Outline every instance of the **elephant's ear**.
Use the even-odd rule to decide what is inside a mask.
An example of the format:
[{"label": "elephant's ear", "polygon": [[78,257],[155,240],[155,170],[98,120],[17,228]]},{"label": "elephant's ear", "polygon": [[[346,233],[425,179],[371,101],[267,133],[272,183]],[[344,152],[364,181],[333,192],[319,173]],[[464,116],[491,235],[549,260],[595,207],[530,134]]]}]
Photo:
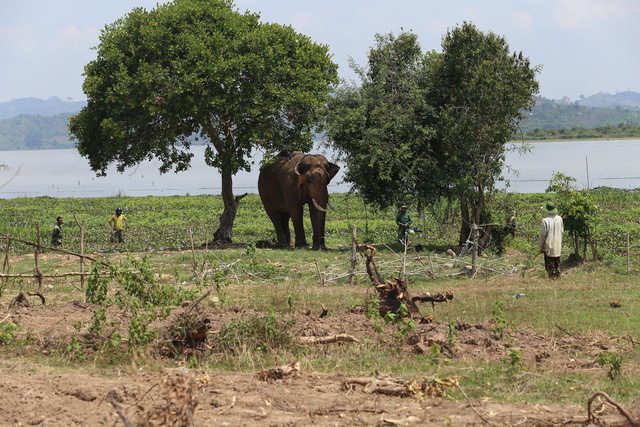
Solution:
[{"label": "elephant's ear", "polygon": [[309,169],[309,165],[301,162],[300,162],[296,165],[295,170],[296,174],[298,178],[298,186],[300,186],[305,182],[307,181],[308,177],[306,174],[307,173]]},{"label": "elephant's ear", "polygon": [[337,165],[329,162],[326,167],[328,173],[329,179],[329,181],[337,174],[340,169],[341,168]]}]

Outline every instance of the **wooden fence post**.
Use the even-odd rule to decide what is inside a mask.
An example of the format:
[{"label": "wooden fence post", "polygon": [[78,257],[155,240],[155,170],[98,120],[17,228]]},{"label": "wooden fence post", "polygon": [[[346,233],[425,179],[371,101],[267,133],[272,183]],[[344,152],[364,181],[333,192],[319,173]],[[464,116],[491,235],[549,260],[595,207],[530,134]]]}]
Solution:
[{"label": "wooden fence post", "polygon": [[74,213],[74,220],[76,224],[80,229],[80,272],[81,273],[80,278],[81,286],[81,290],[84,290],[85,286],[84,263],[84,222],[80,223],[77,219],[76,215]]},{"label": "wooden fence post", "polygon": [[353,285],[355,280],[355,273],[357,261],[357,249],[356,245],[357,237],[357,228],[355,224],[353,227],[352,237],[351,254],[351,260],[350,279],[349,281],[350,285]]},{"label": "wooden fence post", "polygon": [[34,251],[35,268],[38,284],[38,289],[40,290],[42,289],[43,281],[42,273],[39,267],[39,261],[38,257],[41,250],[41,231],[39,222],[36,222],[37,238],[37,244],[35,252]]},{"label": "wooden fence post", "polygon": [[627,276],[630,272],[630,234],[629,231],[626,235],[626,241],[627,257],[626,262],[627,260]]},{"label": "wooden fence post", "polygon": [[474,223],[471,228],[472,228],[473,243],[472,254],[472,271],[473,275],[475,275],[477,270],[477,266],[478,246],[478,226]]},{"label": "wooden fence post", "polygon": [[[9,257],[10,239],[8,235],[6,238],[5,256],[3,261],[2,272],[5,273],[9,274],[10,272],[10,266]],[[8,276],[7,278],[3,278],[3,288],[9,280]],[[2,290],[0,287],[0,291]]]},{"label": "wooden fence post", "polygon": [[193,232],[191,228],[189,230],[189,235],[191,247],[192,256],[193,270],[193,275],[195,275],[197,270],[197,264],[195,250],[193,236]]}]

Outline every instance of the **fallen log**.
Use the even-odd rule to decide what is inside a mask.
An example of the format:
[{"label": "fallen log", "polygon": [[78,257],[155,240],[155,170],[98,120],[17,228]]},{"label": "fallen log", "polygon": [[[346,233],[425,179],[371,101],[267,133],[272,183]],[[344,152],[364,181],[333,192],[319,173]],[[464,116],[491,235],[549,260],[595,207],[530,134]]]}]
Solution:
[{"label": "fallen log", "polygon": [[27,307],[31,305],[27,297],[28,296],[37,296],[42,300],[42,305],[46,305],[46,300],[44,296],[39,292],[27,292],[26,295],[22,292],[20,292],[8,307],[11,308],[17,305],[23,306]]},{"label": "fallen log", "polygon": [[588,399],[587,414],[587,423],[592,423],[598,425],[600,425],[599,419],[592,410],[592,405],[595,399],[599,398],[603,399],[606,403],[614,407],[627,421],[629,426],[634,427],[640,427],[640,420],[636,421],[630,413],[617,402],[610,397],[607,393],[603,392],[597,392]]},{"label": "fallen log", "polygon": [[289,376],[298,376],[300,369],[300,365],[298,361],[294,361],[289,364],[266,370],[261,371],[256,374],[260,380],[273,380],[282,379]]},{"label": "fallen log", "polygon": [[458,387],[458,376],[452,376],[444,379],[436,378],[427,379],[420,382],[414,381],[405,381],[387,376],[380,376],[375,378],[348,378],[343,384],[344,389],[351,390],[355,385],[363,386],[363,392],[370,394],[382,394],[391,396],[408,397],[437,397],[446,396],[446,389]]},{"label": "fallen log", "polygon": [[358,343],[361,341],[356,338],[350,335],[346,334],[337,334],[323,337],[305,336],[297,337],[295,341],[300,344],[326,344],[343,342],[348,343]]}]

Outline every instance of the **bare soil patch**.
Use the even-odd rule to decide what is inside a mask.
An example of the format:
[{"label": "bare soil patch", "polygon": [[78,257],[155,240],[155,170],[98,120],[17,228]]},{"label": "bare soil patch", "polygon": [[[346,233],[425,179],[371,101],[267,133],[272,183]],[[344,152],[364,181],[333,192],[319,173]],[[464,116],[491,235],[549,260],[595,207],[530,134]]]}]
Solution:
[{"label": "bare soil patch", "polygon": [[[68,372],[52,374],[40,371],[28,371],[15,362],[3,361],[0,367],[3,379],[0,388],[0,419],[2,425],[31,425],[54,426],[85,425],[120,425],[121,420],[109,400],[109,394],[120,402],[128,419],[137,425],[157,425],[141,417],[159,410],[167,400],[167,383],[179,376],[187,375],[192,386],[190,398],[196,403],[194,418],[195,425],[377,425],[385,426],[404,425],[483,425],[484,423],[469,405],[493,425],[525,425],[529,426],[582,425],[586,418],[585,407],[571,406],[506,404],[484,401],[456,402],[441,398],[417,399],[368,394],[360,387],[347,390],[343,387],[345,376],[302,373],[296,377],[273,381],[261,381],[255,374],[194,371],[176,369],[159,372],[132,372],[109,376],[79,372]],[[624,419],[618,415],[610,414],[601,418],[610,425],[624,425]],[[173,398],[179,400],[186,398],[178,393]]]},{"label": "bare soil patch", "polygon": [[[444,356],[461,360],[499,362],[508,360],[511,352],[517,350],[520,354],[524,365],[547,369],[594,369],[598,367],[597,356],[604,351],[625,353],[632,346],[622,337],[612,337],[596,332],[585,335],[545,336],[528,327],[504,328],[502,339],[495,325],[489,322],[472,324],[456,321],[453,337],[449,323],[416,323],[415,331],[399,336],[397,326],[382,324],[382,332],[377,332],[374,322],[361,313],[334,313],[320,319],[319,313],[297,313],[283,315],[291,321],[291,332],[296,336],[323,337],[338,334],[348,334],[360,341],[367,339],[397,348],[408,353],[429,354],[432,347],[437,344],[441,349]],[[77,300],[59,304],[0,309],[0,320],[10,314],[8,320],[20,326],[18,338],[31,337],[27,344],[16,349],[23,354],[48,352],[69,341],[72,336],[82,337],[93,320],[95,306]],[[198,316],[208,320],[204,351],[216,351],[215,344],[220,330],[227,324],[261,316],[264,314],[239,307],[225,308],[204,308],[198,307]],[[173,324],[190,308],[186,305],[173,310],[168,318],[151,323],[150,328],[159,331],[159,340],[166,339]],[[112,305],[107,312],[108,319],[118,320],[118,328],[125,331],[129,322],[123,311]],[[324,344],[329,352],[332,347],[358,344],[342,343]]]}]

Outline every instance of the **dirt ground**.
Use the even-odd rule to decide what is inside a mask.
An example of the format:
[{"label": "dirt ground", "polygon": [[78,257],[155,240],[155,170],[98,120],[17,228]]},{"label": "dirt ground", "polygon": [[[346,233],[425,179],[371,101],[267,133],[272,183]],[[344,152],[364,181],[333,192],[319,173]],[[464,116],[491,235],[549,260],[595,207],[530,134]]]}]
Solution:
[{"label": "dirt ground", "polygon": [[[293,322],[292,330],[296,335],[321,337],[336,334],[346,333],[358,339],[377,339],[395,346],[401,345],[404,351],[416,353],[428,353],[435,342],[441,346],[443,355],[463,360],[504,361],[513,349],[518,349],[525,365],[546,368],[588,369],[597,367],[596,356],[604,350],[614,352],[627,350],[630,345],[625,337],[611,337],[598,333],[557,337],[544,336],[527,327],[505,330],[509,339],[501,339],[492,323],[469,324],[458,321],[453,348],[450,340],[449,325],[444,323],[417,323],[415,330],[402,340],[397,340],[397,329],[390,325],[382,325],[384,329],[381,333],[375,332],[373,323],[362,312],[330,314],[320,319],[317,313],[296,313],[291,315]],[[58,347],[59,343],[68,341],[70,337],[78,334],[77,328],[83,331],[93,318],[96,307],[78,300],[52,305],[42,305],[38,302],[33,305],[10,310],[6,307],[0,308],[0,319],[10,314],[9,320],[21,326],[21,336],[30,336],[32,344],[22,347],[20,351],[27,353],[52,351]],[[264,315],[257,312],[239,307],[226,308],[209,308],[199,310],[199,315],[209,320],[208,336],[215,340],[215,336],[226,323]],[[151,323],[151,329],[166,330],[187,308],[178,308],[166,319]],[[107,312],[108,319],[118,319],[120,328],[125,329],[128,320],[119,313],[119,309],[112,305]]]},{"label": "dirt ground", "polygon": [[[307,425],[335,426],[340,425],[485,425],[479,414],[492,425],[535,426],[564,425],[584,425],[586,409],[575,406],[532,405],[501,404],[482,401],[472,401],[473,409],[468,402],[455,402],[440,398],[420,400],[409,398],[367,394],[360,388],[345,391],[343,384],[345,378],[340,376],[303,373],[298,377],[272,381],[261,381],[255,375],[247,374],[176,370],[149,373],[122,372],[108,376],[78,372],[54,373],[27,370],[17,362],[5,362],[0,363],[2,378],[0,389],[0,422],[2,426],[29,425],[56,426],[83,425],[123,425],[114,408],[108,401],[108,393],[113,390],[117,399],[122,402],[127,418],[138,425],[145,425],[145,408],[165,405],[162,382],[171,377],[190,376],[194,384],[193,398],[197,404],[194,418],[196,425],[262,425],[266,426]],[[622,416],[608,415],[602,418],[610,425],[625,425]]]},{"label": "dirt ground", "polygon": [[[189,383],[196,425],[438,425],[484,425],[485,420],[494,425],[584,425],[587,408],[575,406],[508,404],[474,400],[457,402],[442,398],[400,397],[366,393],[362,386],[344,387],[346,377],[308,372],[278,380],[261,381],[255,373],[232,373],[179,369],[164,369],[157,372],[144,372],[133,369],[83,372],[64,369],[55,370],[26,366],[19,357],[46,354],[57,349],[91,322],[95,307],[78,301],[43,306],[36,303],[29,307],[0,308],[0,319],[9,319],[20,326],[20,337],[30,336],[29,344],[17,348],[0,363],[0,425],[118,425],[122,422],[108,396],[120,403],[127,417],[139,425],[149,425],[149,410],[187,404],[180,401],[182,394],[166,383],[182,378]],[[597,365],[594,358],[603,350],[615,351],[626,346],[624,339],[595,334],[584,336],[545,337],[530,329],[509,330],[509,339],[500,339],[492,324],[467,324],[459,322],[454,348],[450,344],[447,324],[432,323],[416,324],[416,330],[403,340],[402,351],[427,354],[436,342],[448,356],[466,360],[503,361],[511,349],[518,348],[526,365],[546,369],[594,369]],[[372,322],[361,313],[340,313],[319,319],[317,312],[292,314],[294,333],[303,336],[324,336],[346,332],[358,339],[374,338],[398,344],[394,329],[388,326],[379,334],[374,331]],[[231,321],[249,318],[261,314],[237,307],[201,309],[200,314],[209,320],[211,341],[223,325]],[[152,326],[160,330],[166,329],[186,308],[178,308],[168,318]],[[612,412],[602,418],[612,425],[624,425],[624,418]],[[630,409],[640,418],[640,401]],[[118,318],[117,309],[110,308],[109,318]],[[328,346],[351,345],[342,343]]]}]

